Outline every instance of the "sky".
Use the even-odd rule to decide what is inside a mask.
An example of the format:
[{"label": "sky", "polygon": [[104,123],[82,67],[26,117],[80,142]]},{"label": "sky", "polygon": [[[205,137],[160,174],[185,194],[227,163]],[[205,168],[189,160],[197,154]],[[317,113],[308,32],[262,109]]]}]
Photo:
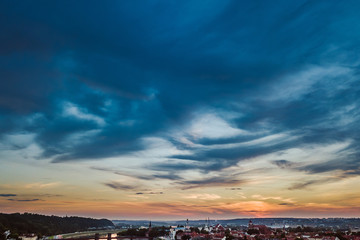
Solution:
[{"label": "sky", "polygon": [[0,213],[27,212],[60,215],[73,215],[115,219],[216,219],[266,217],[360,217],[360,133],[360,3],[356,1],[299,1],[278,0],[270,1],[139,1],[86,1],[78,0],[32,1],[4,0],[0,5]]}]

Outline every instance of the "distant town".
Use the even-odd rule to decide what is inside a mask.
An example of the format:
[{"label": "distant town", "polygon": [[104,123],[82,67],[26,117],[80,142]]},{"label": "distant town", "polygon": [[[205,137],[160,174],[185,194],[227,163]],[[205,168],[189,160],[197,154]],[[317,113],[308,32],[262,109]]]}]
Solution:
[{"label": "distant town", "polygon": [[360,219],[336,218],[325,218],[321,219],[313,218],[258,218],[254,219],[212,220],[208,219],[204,221],[176,221],[177,225],[173,225],[165,227],[166,222],[150,222],[148,227],[138,225],[142,221],[113,221],[117,228],[127,229],[125,231],[119,232],[118,237],[129,237],[133,236],[163,239],[168,240],[199,240],[203,239],[224,240],[258,240],[262,239],[267,240],[332,240],[360,240]]},{"label": "distant town", "polygon": [[46,240],[54,239],[101,240],[109,240],[113,239],[120,240],[360,240],[360,218],[251,218],[220,220],[213,220],[209,218],[202,220],[164,221],[156,221],[144,220],[140,221],[128,220],[117,220],[97,219],[77,217],[67,217],[47,216],[27,213],[23,214],[0,214],[0,240],[35,240],[39,239]]}]

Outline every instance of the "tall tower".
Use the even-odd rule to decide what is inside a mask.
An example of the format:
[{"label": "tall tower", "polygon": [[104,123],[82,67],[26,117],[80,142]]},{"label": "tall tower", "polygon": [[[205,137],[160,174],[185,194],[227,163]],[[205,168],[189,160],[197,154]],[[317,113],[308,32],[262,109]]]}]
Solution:
[{"label": "tall tower", "polygon": [[252,229],[253,227],[253,225],[252,220],[250,220],[248,225],[248,229]]},{"label": "tall tower", "polygon": [[146,237],[149,237],[150,236],[151,226],[152,225],[150,220],[149,225],[149,227],[147,233],[146,232]]}]

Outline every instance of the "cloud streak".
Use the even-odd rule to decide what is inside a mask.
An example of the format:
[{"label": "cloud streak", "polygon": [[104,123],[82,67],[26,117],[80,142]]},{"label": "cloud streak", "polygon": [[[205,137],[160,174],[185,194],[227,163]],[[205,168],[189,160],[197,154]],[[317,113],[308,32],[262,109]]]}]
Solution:
[{"label": "cloud streak", "polygon": [[44,201],[40,199],[35,198],[37,199],[7,199],[8,201],[23,202],[29,202]]},{"label": "cloud streak", "polygon": [[17,194],[0,194],[0,197],[12,197],[17,196]]},{"label": "cloud streak", "polygon": [[197,180],[192,180],[178,181],[177,184],[179,184],[183,190],[198,188],[216,187],[237,186],[246,183],[246,180],[237,179],[237,177],[235,176],[218,176],[214,177],[209,177]]},{"label": "cloud streak", "polygon": [[124,184],[124,183],[112,181],[113,182],[104,183],[104,185],[116,190],[126,190],[124,191],[134,190],[138,189],[138,187],[134,185]]}]

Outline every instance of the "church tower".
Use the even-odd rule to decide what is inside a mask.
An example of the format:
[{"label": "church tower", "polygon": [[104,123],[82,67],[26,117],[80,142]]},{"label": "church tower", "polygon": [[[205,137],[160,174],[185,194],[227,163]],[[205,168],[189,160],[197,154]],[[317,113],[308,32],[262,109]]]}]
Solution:
[{"label": "church tower", "polygon": [[253,224],[251,219],[248,224],[248,229],[252,229],[254,225]]},{"label": "church tower", "polygon": [[147,233],[146,232],[146,237],[150,237],[149,236],[151,230],[151,227],[152,225],[150,220],[149,225],[149,227]]}]

